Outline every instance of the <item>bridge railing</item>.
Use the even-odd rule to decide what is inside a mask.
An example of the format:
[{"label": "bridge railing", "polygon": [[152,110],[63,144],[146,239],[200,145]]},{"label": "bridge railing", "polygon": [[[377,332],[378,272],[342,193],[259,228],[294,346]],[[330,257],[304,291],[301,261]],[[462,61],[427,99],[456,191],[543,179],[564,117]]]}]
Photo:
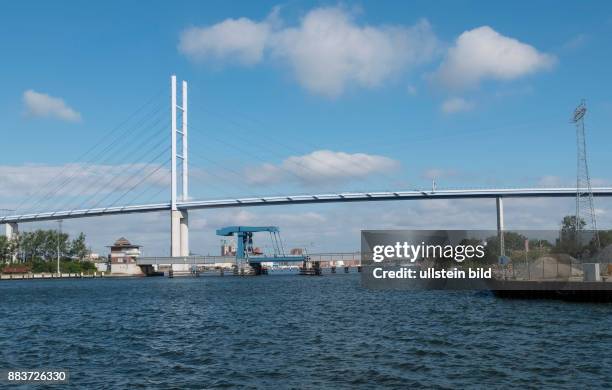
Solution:
[{"label": "bridge railing", "polygon": [[137,264],[142,265],[159,265],[180,264],[193,265],[211,264],[235,263],[235,256],[194,256],[172,257],[155,256],[157,257],[141,257],[136,260]]},{"label": "bridge railing", "polygon": [[[213,256],[207,255],[205,256],[164,257],[163,256],[151,257],[141,257],[136,260],[137,264],[142,265],[165,265],[174,264],[197,265],[207,265],[235,263],[235,256]],[[360,252],[339,252],[335,253],[318,253],[308,254],[311,261],[316,261],[320,262],[323,267],[333,266],[355,266],[360,265]]]}]

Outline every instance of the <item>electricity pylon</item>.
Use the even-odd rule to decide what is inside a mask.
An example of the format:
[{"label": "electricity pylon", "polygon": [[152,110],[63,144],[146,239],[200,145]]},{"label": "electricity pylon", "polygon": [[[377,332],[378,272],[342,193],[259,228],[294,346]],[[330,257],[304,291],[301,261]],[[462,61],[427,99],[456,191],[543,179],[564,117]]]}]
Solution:
[{"label": "electricity pylon", "polygon": [[[579,106],[575,110],[573,116],[572,121],[576,126],[577,154],[576,208],[576,217],[575,224],[577,241],[581,239],[581,231],[592,231],[594,235],[594,239],[598,250],[600,247],[600,243],[597,228],[592,189],[587,160],[587,150],[585,132],[584,118],[587,110],[584,99]],[[585,223],[583,227],[581,223],[581,218]]]}]

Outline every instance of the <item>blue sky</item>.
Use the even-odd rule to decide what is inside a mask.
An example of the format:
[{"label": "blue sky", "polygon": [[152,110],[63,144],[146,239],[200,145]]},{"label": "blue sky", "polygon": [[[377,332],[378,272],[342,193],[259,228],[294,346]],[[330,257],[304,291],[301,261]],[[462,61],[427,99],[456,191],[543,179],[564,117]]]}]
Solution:
[{"label": "blue sky", "polygon": [[[27,193],[47,183],[46,178],[66,170],[66,164],[81,164],[77,157],[151,98],[151,109],[167,100],[168,76],[173,73],[190,82],[190,123],[193,176],[192,196],[210,198],[240,195],[429,187],[433,176],[441,187],[481,187],[573,184],[575,173],[575,131],[568,118],[582,97],[588,100],[587,132],[591,173],[597,185],[612,182],[609,174],[612,109],[611,77],[612,53],[612,4],[602,1],[577,3],[544,1],[526,3],[458,1],[440,2],[308,2],[146,2],[47,2],[4,3],[0,17],[3,87],[0,93],[0,121],[4,139],[0,173],[9,184],[0,195],[7,209],[18,205],[16,192]],[[135,153],[120,157],[121,145],[113,145],[109,166],[139,162]],[[314,39],[306,21],[330,30]],[[303,212],[329,214],[326,208],[305,208]],[[163,122],[149,137],[163,137]],[[163,186],[161,178],[150,186]]]}]

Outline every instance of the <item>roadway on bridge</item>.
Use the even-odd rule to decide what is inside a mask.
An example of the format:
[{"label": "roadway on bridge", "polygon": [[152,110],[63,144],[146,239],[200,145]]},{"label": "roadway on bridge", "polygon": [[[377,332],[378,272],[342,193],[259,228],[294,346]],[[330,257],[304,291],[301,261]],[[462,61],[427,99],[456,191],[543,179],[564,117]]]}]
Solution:
[{"label": "roadway on bridge", "polygon": [[[418,190],[359,193],[335,193],[308,195],[294,195],[210,200],[200,200],[177,203],[178,209],[185,210],[276,205],[319,203],[363,202],[370,201],[444,199],[484,199],[507,198],[548,198],[575,197],[577,192],[576,188],[518,188],[514,189],[469,189],[422,191]],[[0,217],[0,224],[7,223],[17,223],[79,218],[123,214],[170,211],[171,203],[161,203],[76,210],[53,211]],[[612,187],[592,188],[594,197],[605,197],[612,196]]]}]

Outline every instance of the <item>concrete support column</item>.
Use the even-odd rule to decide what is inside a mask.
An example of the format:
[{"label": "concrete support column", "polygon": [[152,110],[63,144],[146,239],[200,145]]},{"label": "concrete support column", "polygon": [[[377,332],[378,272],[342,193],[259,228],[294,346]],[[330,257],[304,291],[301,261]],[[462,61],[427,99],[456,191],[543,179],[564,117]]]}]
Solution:
[{"label": "concrete support column", "polygon": [[6,237],[10,240],[16,237],[18,233],[18,224],[16,223],[6,223],[5,226],[5,233]]},{"label": "concrete support column", "polygon": [[188,215],[187,211],[175,210],[171,212],[171,257],[189,256],[189,246],[188,223]]},{"label": "concrete support column", "polygon": [[185,209],[182,213],[182,217],[180,221],[181,248],[180,253],[181,256],[189,256],[190,252],[189,251],[189,232],[188,217],[188,213]]},{"label": "concrete support column", "polygon": [[[16,239],[18,236],[19,231],[18,228],[18,224],[16,223],[6,223],[5,226],[5,234],[8,240]],[[17,253],[14,247],[13,249],[13,253],[11,261],[13,263],[17,261]]]},{"label": "concrete support column", "polygon": [[504,221],[503,202],[502,197],[496,197],[497,220],[497,232],[500,244],[500,256],[505,256],[505,247],[503,231],[504,231]]}]

